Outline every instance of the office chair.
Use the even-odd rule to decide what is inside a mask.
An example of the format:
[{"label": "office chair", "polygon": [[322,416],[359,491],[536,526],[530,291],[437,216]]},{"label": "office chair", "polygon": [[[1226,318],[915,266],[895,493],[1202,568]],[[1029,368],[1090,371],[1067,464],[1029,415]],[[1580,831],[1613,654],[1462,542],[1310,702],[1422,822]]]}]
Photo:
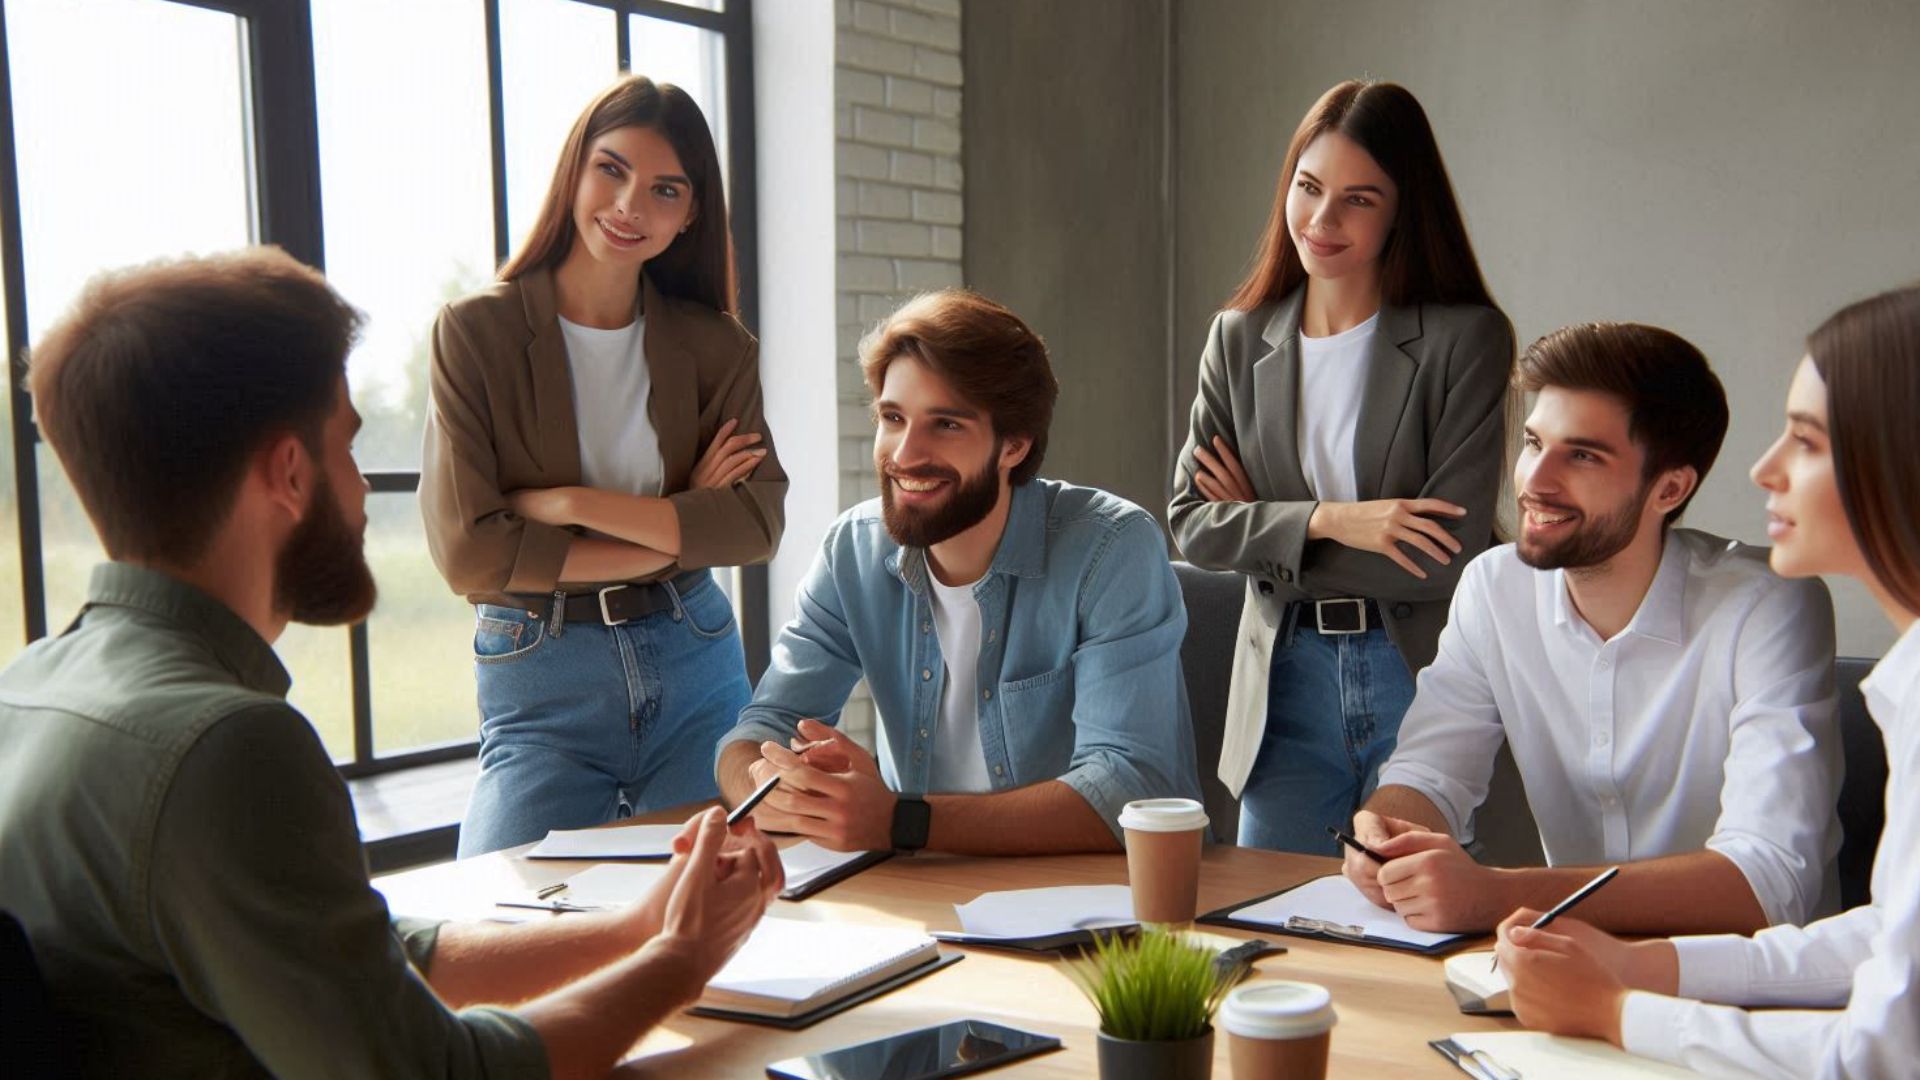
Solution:
[{"label": "office chair", "polygon": [[1835,661],[1835,679],[1839,702],[1839,723],[1846,771],[1836,807],[1844,836],[1837,862],[1843,908],[1851,908],[1869,901],[1871,870],[1884,824],[1884,792],[1889,770],[1881,731],[1868,714],[1859,684],[1877,661],[1865,658],[1841,657]]},{"label": "office chair", "polygon": [[1205,570],[1180,561],[1172,564],[1181,588],[1189,622],[1180,655],[1192,719],[1196,757],[1203,797],[1215,840],[1230,845],[1237,839],[1239,803],[1217,776],[1223,737],[1229,682],[1246,579],[1237,573]]},{"label": "office chair", "polygon": [[41,973],[22,924],[9,912],[0,911],[0,1074],[18,1080],[42,1080],[63,1075],[56,1058],[53,1017]]}]

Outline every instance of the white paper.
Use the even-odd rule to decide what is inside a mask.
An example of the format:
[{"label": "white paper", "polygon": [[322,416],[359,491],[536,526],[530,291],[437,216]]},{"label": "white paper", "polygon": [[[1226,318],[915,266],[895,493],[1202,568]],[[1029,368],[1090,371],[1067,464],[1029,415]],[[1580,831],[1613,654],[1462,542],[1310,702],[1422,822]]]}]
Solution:
[{"label": "white paper", "polygon": [[1125,885],[1055,887],[985,893],[969,903],[954,907],[966,933],[995,937],[1022,938],[1061,933],[1078,929],[1134,923],[1131,890]]},{"label": "white paper", "polygon": [[682,825],[633,825],[614,828],[600,828],[577,830],[553,830],[534,848],[527,853],[528,858],[572,859],[665,858],[671,856],[671,841],[682,829]]},{"label": "white paper", "polygon": [[1528,1031],[1480,1032],[1453,1034],[1451,1038],[1460,1047],[1487,1055],[1510,1072],[1527,1077],[1550,1077],[1554,1080],[1622,1080],[1626,1078],[1648,1078],[1652,1080],[1677,1080],[1698,1076],[1693,1071],[1628,1053],[1604,1041],[1563,1037]]},{"label": "white paper", "polygon": [[866,856],[868,852],[859,850],[844,852],[831,851],[810,841],[802,841],[781,849],[780,854],[786,881],[786,887],[790,889],[801,887],[841,866]]},{"label": "white paper", "polygon": [[667,874],[667,866],[663,864],[604,863],[589,868],[568,878],[566,889],[547,898],[582,907],[615,908],[635,902]]},{"label": "white paper", "polygon": [[1456,939],[1464,935],[1427,932],[1413,929],[1394,911],[1376,906],[1344,876],[1337,874],[1320,878],[1263,901],[1234,910],[1231,915],[1236,920],[1283,928],[1290,917],[1299,916],[1345,926],[1359,926],[1367,936],[1424,947]]},{"label": "white paper", "polygon": [[[590,867],[566,879],[567,888],[544,899],[579,907],[602,908],[620,907],[637,900],[668,872],[665,863],[634,863],[606,862]],[[789,888],[802,884],[866,854],[862,851],[835,852],[804,841],[781,850],[780,855]],[[539,902],[530,896],[522,899]]]}]

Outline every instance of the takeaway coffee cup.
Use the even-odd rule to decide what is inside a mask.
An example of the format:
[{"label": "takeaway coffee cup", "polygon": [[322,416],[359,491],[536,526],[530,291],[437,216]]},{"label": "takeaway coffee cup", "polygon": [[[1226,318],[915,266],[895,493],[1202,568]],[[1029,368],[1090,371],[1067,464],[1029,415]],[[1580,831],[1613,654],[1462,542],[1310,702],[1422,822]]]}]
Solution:
[{"label": "takeaway coffee cup", "polygon": [[1269,981],[1244,985],[1232,991],[1219,1009],[1218,1024],[1228,1035],[1232,1077],[1236,1080],[1323,1080],[1327,1070],[1331,1030],[1337,1019],[1328,989],[1317,984],[1292,981]]},{"label": "takeaway coffee cup", "polygon": [[1145,923],[1179,924],[1192,922],[1196,914],[1199,863],[1208,816],[1200,803],[1192,799],[1170,798],[1133,801],[1125,805],[1118,821],[1125,832],[1129,877],[1135,918]]}]

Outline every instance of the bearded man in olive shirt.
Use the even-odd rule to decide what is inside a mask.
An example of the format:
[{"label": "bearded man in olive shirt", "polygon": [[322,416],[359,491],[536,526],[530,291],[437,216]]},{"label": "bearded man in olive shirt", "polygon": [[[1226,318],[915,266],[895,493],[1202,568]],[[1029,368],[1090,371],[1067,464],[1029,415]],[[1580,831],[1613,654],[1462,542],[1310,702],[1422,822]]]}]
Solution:
[{"label": "bearded man in olive shirt", "polygon": [[349,445],[358,423],[343,370],[359,317],[315,273],[270,248],[235,255],[167,263],[97,280],[30,359],[35,411],[113,561],[95,570],[86,607],[60,636],[33,645],[0,675],[0,901],[27,929],[75,1072],[106,1076],[602,1076],[649,1026],[693,999],[758,920],[783,880],[775,850],[751,825],[730,831],[716,810],[688,822],[665,882],[630,909],[510,928],[394,920],[368,880],[349,795],[310,724],[284,700],[290,679],[269,646],[290,621],[336,625],[365,617],[375,592],[362,552],[366,490]]}]

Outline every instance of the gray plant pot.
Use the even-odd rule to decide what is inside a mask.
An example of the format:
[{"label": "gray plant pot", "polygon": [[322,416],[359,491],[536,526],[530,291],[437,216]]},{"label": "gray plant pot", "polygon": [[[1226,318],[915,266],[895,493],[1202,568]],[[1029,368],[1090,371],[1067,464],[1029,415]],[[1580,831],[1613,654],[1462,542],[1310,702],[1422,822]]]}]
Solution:
[{"label": "gray plant pot", "polygon": [[1178,1041],[1118,1039],[1100,1031],[1098,1037],[1098,1064],[1100,1080],[1211,1080],[1213,1060],[1213,1029],[1209,1026],[1200,1036]]}]

